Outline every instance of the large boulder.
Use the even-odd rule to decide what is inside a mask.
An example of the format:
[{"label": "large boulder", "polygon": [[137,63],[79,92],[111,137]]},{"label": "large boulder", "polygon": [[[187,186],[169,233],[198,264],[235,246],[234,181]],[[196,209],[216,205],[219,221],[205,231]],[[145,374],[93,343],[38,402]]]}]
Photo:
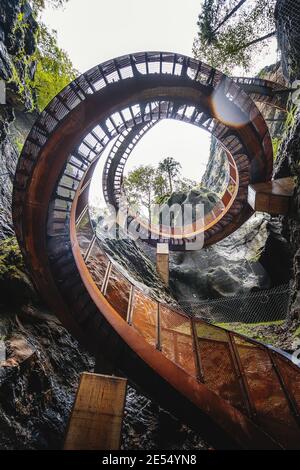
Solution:
[{"label": "large boulder", "polygon": [[266,222],[262,216],[252,219],[238,231],[223,241],[211,247],[197,251],[176,253],[171,256],[170,269],[170,286],[177,300],[186,303],[196,303],[206,299],[224,298],[270,287],[270,280],[266,271],[258,261],[258,254],[263,247],[267,238]]},{"label": "large boulder", "polygon": [[[192,189],[187,192],[175,192],[169,197],[165,203],[170,207],[174,205],[179,205],[183,208],[185,204],[191,205],[195,209],[197,205],[203,205],[204,213],[205,214],[209,213],[216,205],[221,203],[220,199],[216,193],[210,189],[203,186]],[[181,224],[182,217],[181,216],[174,220],[175,225]],[[196,210],[193,210],[193,221],[195,220]]]}]

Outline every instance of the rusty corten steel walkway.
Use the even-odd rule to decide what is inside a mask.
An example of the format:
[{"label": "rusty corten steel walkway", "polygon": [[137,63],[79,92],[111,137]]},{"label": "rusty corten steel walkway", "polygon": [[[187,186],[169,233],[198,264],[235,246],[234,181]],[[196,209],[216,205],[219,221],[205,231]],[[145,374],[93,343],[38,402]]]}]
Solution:
[{"label": "rusty corten steel walkway", "polygon": [[213,211],[205,221],[205,244],[209,245],[223,238],[240,226],[253,213],[247,203],[247,184],[270,180],[272,172],[272,146],[266,123],[251,99],[235,82],[208,66],[185,56],[169,53],[150,52],[124,56],[97,66],[74,81],[56,97],[39,117],[26,142],[16,172],[13,199],[13,214],[16,233],[28,267],[37,288],[67,328],[95,354],[103,355],[153,399],[191,425],[201,430],[202,435],[218,448],[291,449],[300,448],[299,412],[300,400],[300,371],[287,356],[267,346],[190,317],[148,297],[125,277],[104,253],[90,222],[88,206],[88,191],[93,171],[106,146],[112,139],[125,131],[162,117],[178,119],[206,128],[218,138],[227,152],[233,188],[226,188],[223,212]]},{"label": "rusty corten steel walkway", "polygon": [[[155,119],[145,124],[141,124],[130,129],[126,129],[116,140],[106,160],[103,172],[102,183],[105,202],[119,209],[120,198],[124,195],[122,189],[123,177],[125,165],[133,150],[140,140],[155,125],[161,120],[156,114]],[[276,108],[285,112],[287,111],[287,101],[289,94],[289,90],[282,85],[266,80],[257,78],[235,77],[231,79],[237,83],[251,98],[255,102]]]}]

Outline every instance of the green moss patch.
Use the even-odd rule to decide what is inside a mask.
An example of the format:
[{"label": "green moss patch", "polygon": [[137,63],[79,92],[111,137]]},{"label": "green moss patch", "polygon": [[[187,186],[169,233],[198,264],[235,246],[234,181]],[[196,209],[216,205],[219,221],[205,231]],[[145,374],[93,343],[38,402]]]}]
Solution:
[{"label": "green moss patch", "polygon": [[284,323],[284,321],[274,321],[272,322],[250,323],[219,323],[216,325],[223,328],[237,333],[256,340],[267,344],[271,344],[277,347],[278,341],[278,327],[281,327]]},{"label": "green moss patch", "polygon": [[300,338],[300,325],[293,334],[294,337],[299,338]]},{"label": "green moss patch", "polygon": [[26,273],[22,255],[15,237],[10,237],[0,242],[0,287],[2,294],[0,300],[1,304],[23,304],[35,298],[35,292],[31,283]]}]

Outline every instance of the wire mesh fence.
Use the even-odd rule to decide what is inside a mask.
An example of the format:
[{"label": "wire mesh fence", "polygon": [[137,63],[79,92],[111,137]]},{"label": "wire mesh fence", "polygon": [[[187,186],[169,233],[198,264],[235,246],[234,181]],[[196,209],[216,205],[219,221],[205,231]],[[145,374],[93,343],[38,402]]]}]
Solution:
[{"label": "wire mesh fence", "polygon": [[300,0],[277,0],[275,12],[277,31],[277,35],[280,51],[281,49],[282,55],[281,60],[285,76],[291,79],[299,79],[299,62],[300,38]]},{"label": "wire mesh fence", "polygon": [[234,322],[249,323],[256,323],[273,322],[287,319],[287,317],[291,289],[289,284],[284,284],[268,290],[258,291],[241,295],[218,299],[212,299],[200,301],[188,301],[180,302],[180,305],[186,313],[196,318],[205,320],[212,323],[230,323]]}]

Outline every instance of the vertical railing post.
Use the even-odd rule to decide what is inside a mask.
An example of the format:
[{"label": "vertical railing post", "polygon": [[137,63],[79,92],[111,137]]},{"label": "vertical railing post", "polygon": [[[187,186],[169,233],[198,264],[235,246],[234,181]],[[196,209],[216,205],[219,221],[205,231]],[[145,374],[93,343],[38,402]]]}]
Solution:
[{"label": "vertical railing post", "polygon": [[234,339],[233,335],[231,331],[227,331],[227,335],[229,340],[229,343],[232,354],[232,358],[233,358],[240,384],[246,407],[250,417],[254,419],[256,415],[256,411],[250,392],[247,381],[246,375],[242,364],[240,358]]},{"label": "vertical railing post", "polygon": [[102,287],[101,291],[103,295],[106,295],[107,287],[111,271],[112,267],[112,263],[110,261],[107,266],[106,272],[104,278]]},{"label": "vertical railing post", "polygon": [[84,260],[86,263],[88,259],[94,246],[96,239],[96,235],[94,234],[88,247],[86,252],[84,256]]},{"label": "vertical railing post", "polygon": [[194,357],[197,374],[197,378],[200,382],[204,383],[205,382],[204,377],[204,373],[203,368],[201,362],[200,348],[199,345],[198,336],[196,327],[195,320],[192,316],[191,318],[191,327],[193,339],[193,343]]},{"label": "vertical railing post", "polygon": [[201,70],[202,63],[201,60],[198,64],[198,65],[195,77],[195,81],[199,80],[198,79],[198,76]]},{"label": "vertical railing post", "polygon": [[131,285],[128,302],[127,316],[126,320],[129,325],[131,325],[132,310],[133,306],[134,291],[134,287],[131,283]]},{"label": "vertical railing post", "polygon": [[278,367],[275,358],[274,360],[275,356],[276,353],[268,348],[266,348],[268,352],[268,355],[271,361],[272,365],[273,368],[278,379],[283,392],[285,396],[292,414],[296,421],[298,425],[299,427],[300,425],[300,418],[297,405],[294,400],[291,394],[290,393],[289,388],[287,387]]},{"label": "vertical railing post", "polygon": [[79,215],[76,220],[76,226],[78,226],[82,220],[88,209],[88,205],[86,205]]},{"label": "vertical railing post", "polygon": [[157,313],[156,338],[156,350],[157,348],[160,352],[161,350],[161,326],[160,309],[160,302],[158,302],[157,305]]},{"label": "vertical railing post", "polygon": [[146,51],[145,56],[145,60],[146,72],[147,76],[149,73],[149,69],[148,58],[148,54]]},{"label": "vertical railing post", "polygon": [[172,75],[176,74],[175,73],[175,69],[177,61],[177,54],[174,54],[173,62],[172,67]]},{"label": "vertical railing post", "polygon": [[162,61],[163,61],[162,57],[162,53],[160,53],[160,59],[159,57],[160,64],[159,69],[159,73],[162,74]]}]

